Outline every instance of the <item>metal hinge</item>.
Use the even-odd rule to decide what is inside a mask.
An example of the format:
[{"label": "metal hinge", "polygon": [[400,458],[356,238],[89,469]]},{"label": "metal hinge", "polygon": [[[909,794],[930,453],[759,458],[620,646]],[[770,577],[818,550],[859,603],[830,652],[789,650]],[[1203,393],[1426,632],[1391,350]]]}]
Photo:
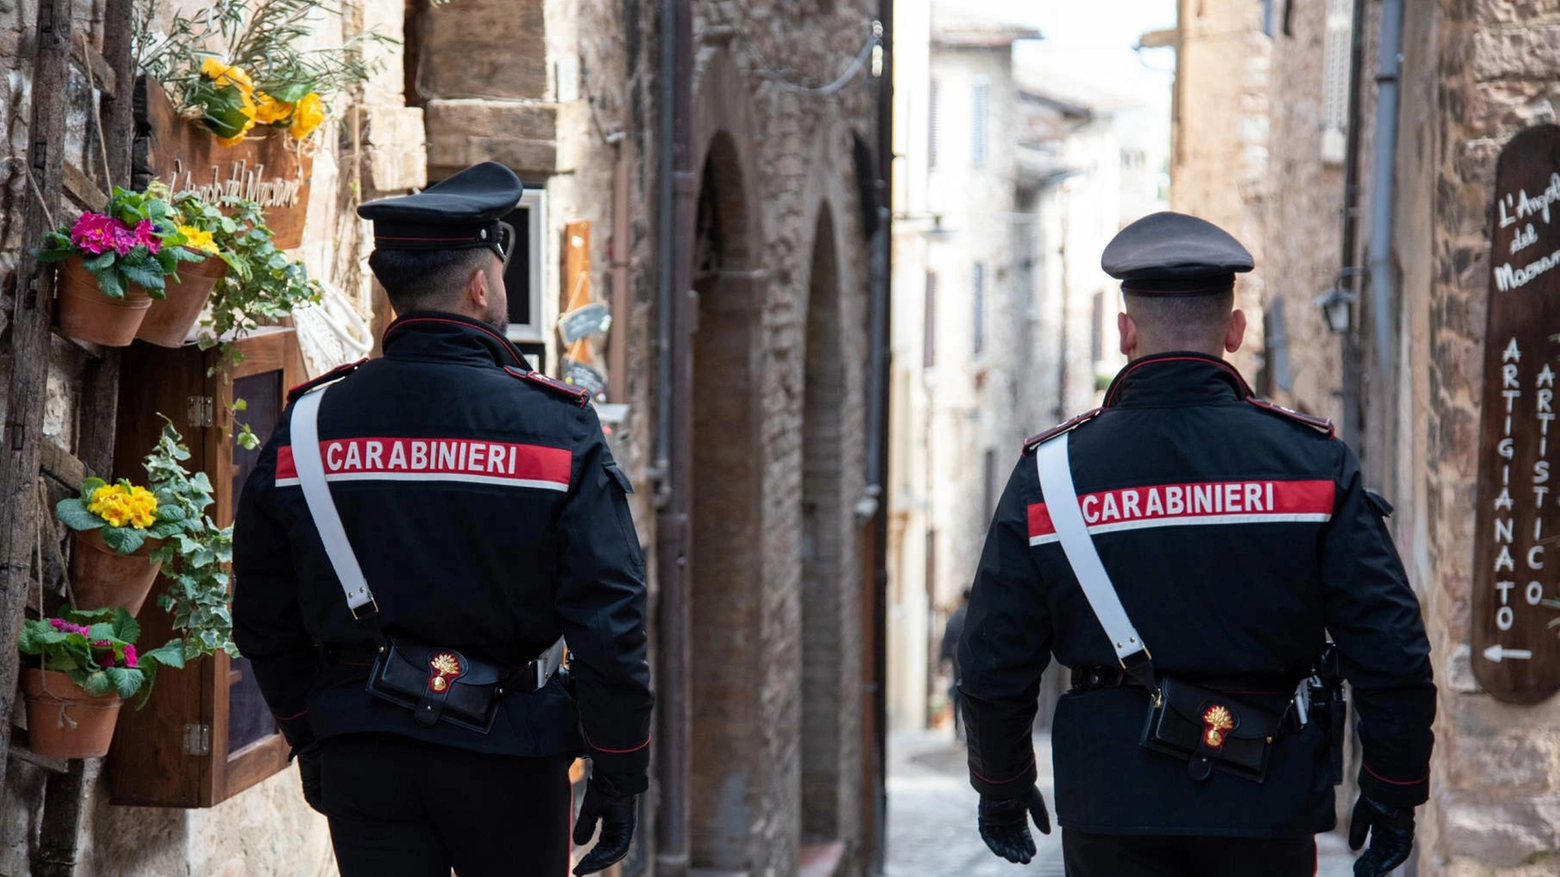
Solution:
[{"label": "metal hinge", "polygon": [[213,397],[209,396],[188,396],[187,418],[188,424],[193,428],[208,428],[215,426],[215,407]]},{"label": "metal hinge", "polygon": [[196,756],[208,756],[211,752],[211,727],[207,724],[186,724],[184,728],[183,749],[184,754]]}]

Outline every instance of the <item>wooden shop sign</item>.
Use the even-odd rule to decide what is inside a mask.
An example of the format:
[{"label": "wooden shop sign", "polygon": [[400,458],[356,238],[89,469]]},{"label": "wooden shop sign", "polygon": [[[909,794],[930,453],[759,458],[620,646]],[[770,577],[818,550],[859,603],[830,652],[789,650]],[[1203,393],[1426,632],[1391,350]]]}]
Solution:
[{"label": "wooden shop sign", "polygon": [[1560,690],[1560,627],[1549,626],[1560,614],[1550,603],[1558,598],[1553,571],[1560,568],[1560,517],[1553,514],[1560,496],[1554,463],[1560,456],[1560,428],[1554,428],[1560,363],[1560,243],[1560,126],[1548,125],[1529,128],[1512,139],[1499,156],[1494,193],[1491,266],[1485,342],[1472,604],[1474,673],[1484,689],[1500,701],[1535,704]]},{"label": "wooden shop sign", "polygon": [[224,195],[235,195],[258,203],[263,208],[277,248],[290,249],[302,244],[314,160],[309,147],[302,148],[285,130],[258,127],[242,143],[224,147],[204,125],[180,116],[160,84],[143,76],[138,78],[135,96],[136,139],[135,150],[135,186],[143,186],[154,177],[168,184],[175,193],[193,189],[212,202]]}]

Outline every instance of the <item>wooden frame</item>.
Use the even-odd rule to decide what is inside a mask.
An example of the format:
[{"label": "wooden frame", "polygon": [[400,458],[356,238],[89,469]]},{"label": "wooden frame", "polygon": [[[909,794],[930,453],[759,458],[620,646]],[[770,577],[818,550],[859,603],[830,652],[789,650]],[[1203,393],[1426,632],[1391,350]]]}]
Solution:
[{"label": "wooden frame", "polygon": [[[108,762],[110,798],[116,804],[198,807],[212,806],[286,768],[288,745],[277,732],[228,752],[232,684],[239,679],[232,660],[222,653],[179,671],[164,671],[145,709],[123,709]],[[138,344],[126,351],[123,360],[115,476],[137,476],[141,458],[153,445],[163,424],[158,412],[169,415],[191,449],[190,468],[207,472],[213,482],[215,502],[208,512],[219,525],[231,524],[234,507],[234,446],[230,412],[236,380],[276,372],[279,394],[305,378],[295,334],[291,328],[263,328],[234,345],[244,359],[224,373],[208,374],[219,362],[217,351],[203,352],[192,346],[169,350]],[[172,637],[171,617],[150,599],[139,615],[143,643],[159,643]]]}]

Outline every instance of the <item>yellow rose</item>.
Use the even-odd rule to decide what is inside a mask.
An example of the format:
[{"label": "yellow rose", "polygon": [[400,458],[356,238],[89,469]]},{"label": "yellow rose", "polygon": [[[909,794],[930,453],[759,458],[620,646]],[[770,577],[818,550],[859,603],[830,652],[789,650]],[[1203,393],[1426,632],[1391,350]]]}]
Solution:
[{"label": "yellow rose", "polygon": [[297,102],[294,111],[289,130],[293,137],[298,140],[306,139],[324,121],[325,113],[319,94],[311,92]]},{"label": "yellow rose", "polygon": [[182,224],[178,229],[179,233],[185,237],[186,241],[185,246],[212,254],[217,254],[219,249],[213,238],[213,233]]},{"label": "yellow rose", "polygon": [[236,86],[247,95],[253,91],[253,82],[247,73],[239,67],[227,64],[214,57],[207,57],[202,62],[201,73],[218,85],[229,85]]},{"label": "yellow rose", "polygon": [[294,111],[294,103],[276,100],[263,92],[257,91],[254,94],[256,101],[256,108],[255,119],[260,124],[271,125],[287,121]]}]

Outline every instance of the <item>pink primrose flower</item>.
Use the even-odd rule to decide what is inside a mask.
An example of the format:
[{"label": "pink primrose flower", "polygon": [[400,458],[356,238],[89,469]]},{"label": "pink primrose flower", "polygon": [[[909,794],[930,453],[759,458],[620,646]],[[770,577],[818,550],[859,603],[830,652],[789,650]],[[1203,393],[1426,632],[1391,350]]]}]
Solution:
[{"label": "pink primrose flower", "polygon": [[71,229],[71,241],[77,247],[88,254],[99,255],[111,249],[118,250],[120,236],[129,230],[123,223],[114,217],[92,212],[84,212],[78,219]]},{"label": "pink primrose flower", "polygon": [[57,618],[48,619],[50,625],[57,630],[61,630],[66,623],[63,619]]},{"label": "pink primrose flower", "polygon": [[162,244],[162,239],[156,225],[149,220],[142,220],[133,229],[134,244],[147,246],[151,254],[157,254]]},{"label": "pink primrose flower", "polygon": [[125,645],[124,654],[124,666],[128,668],[136,668],[138,664],[138,656],[136,648],[133,644]]}]

